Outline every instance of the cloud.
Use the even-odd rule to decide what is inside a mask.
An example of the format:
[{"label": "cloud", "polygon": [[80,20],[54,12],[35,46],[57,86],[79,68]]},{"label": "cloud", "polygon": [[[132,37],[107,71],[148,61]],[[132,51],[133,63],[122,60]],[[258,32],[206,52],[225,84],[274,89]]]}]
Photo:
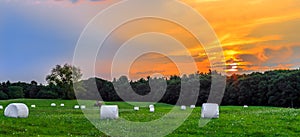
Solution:
[{"label": "cloud", "polygon": [[135,72],[135,75],[152,75],[156,73],[162,73],[166,71],[162,70],[158,70],[158,71],[153,70],[151,71],[143,71]]},{"label": "cloud", "polygon": [[266,58],[265,62],[275,63],[279,63],[288,62],[292,54],[292,52],[290,48],[286,47],[282,47],[278,49],[265,48],[263,52],[263,53]]},{"label": "cloud", "polygon": [[[68,0],[72,3],[75,4],[81,2],[103,2],[107,0]],[[61,0],[55,0],[58,1],[63,1]]]},{"label": "cloud", "polygon": [[[227,69],[236,68],[239,73],[267,70],[274,68],[294,68],[300,65],[300,41],[299,37],[300,27],[300,0],[286,0],[283,2],[280,0],[254,0],[250,1],[232,0],[231,1],[225,0],[182,0],[205,17],[215,31],[223,47]],[[65,38],[69,36],[75,37],[69,45],[75,45],[76,41],[86,24],[97,14],[102,10],[112,4],[118,2],[118,0],[45,0],[37,1],[35,0],[17,1],[10,0],[8,4],[6,1],[0,1],[0,14],[16,13],[20,17],[24,18],[34,26],[48,28],[52,30],[58,30],[55,34],[63,35],[60,38]],[[136,34],[147,32],[162,32],[171,36],[182,43],[187,49],[195,60],[200,71],[207,71],[211,66],[204,49],[198,41],[181,27],[169,21],[149,19],[136,20],[122,26],[112,34],[107,43],[104,53],[98,56],[103,60],[104,64],[97,64],[97,74],[108,77],[110,71],[108,66],[117,48]],[[144,56],[132,65],[131,72],[137,77],[147,75],[153,72],[160,72],[169,75],[178,73],[177,66],[169,60],[166,56],[176,58],[180,64],[188,64],[186,51],[176,48],[169,43],[165,43],[158,45],[148,44],[154,39],[149,39],[141,42],[141,44],[159,48],[169,51],[165,57],[154,55]],[[166,8],[164,4],[170,3],[163,1],[162,6],[155,11],[170,10],[177,12],[175,7],[170,6]],[[53,45],[62,40],[54,42],[48,42],[38,46]],[[185,17],[190,15],[188,13],[179,11],[179,16]],[[211,65],[223,68],[222,64],[217,62]],[[126,52],[128,56],[136,51],[134,50]],[[195,23],[191,18],[190,23],[196,25],[200,25]],[[100,32],[105,26],[97,28]],[[219,54],[221,53],[213,52],[209,54]],[[119,17],[124,16],[121,12]],[[138,4],[134,6],[140,8]],[[61,56],[56,58],[62,58]]]},{"label": "cloud", "polygon": [[256,55],[250,54],[239,54],[241,55],[237,55],[236,58],[238,58],[242,60],[241,62],[246,62],[251,64],[255,64],[261,62],[261,61]]},{"label": "cloud", "polygon": [[[296,47],[292,47],[292,45],[300,44],[300,40],[297,33],[300,31],[299,22],[300,24],[300,8],[299,10],[300,1],[296,0],[287,0],[283,2],[280,0],[264,0],[244,1],[236,0],[228,1],[224,0],[204,1],[198,1],[182,0],[195,9],[206,18],[216,32],[219,39],[223,46],[225,58],[227,62],[227,69],[233,66],[228,64],[235,64],[240,73],[261,70],[265,70],[270,69],[270,63],[272,68],[279,68],[292,66],[290,64],[295,64],[297,56],[300,51]],[[143,19],[145,20],[138,20],[125,25],[114,33],[117,34],[110,40],[117,41],[117,45],[127,40],[137,33],[151,31],[159,31],[171,35],[176,39],[182,42],[188,49],[193,56],[198,65],[198,68],[203,70],[209,68],[210,63],[203,48],[201,46],[191,35],[175,24],[159,20]],[[156,68],[162,69],[168,65],[173,64],[163,57],[149,56],[143,60],[141,64],[145,64],[158,63],[160,66]],[[168,56],[171,56],[179,59],[181,63],[188,63],[183,59],[187,56],[182,51],[174,49]],[[182,13],[182,16],[188,16],[188,13]],[[169,8],[174,11],[174,6]],[[159,10],[170,10],[168,9],[156,9]],[[145,72],[152,72],[149,70],[145,70]],[[169,49],[173,49],[170,45]],[[166,72],[172,72],[170,70]]]},{"label": "cloud", "polygon": [[235,0],[229,1],[223,0],[211,2],[200,3],[200,4],[194,1],[188,1],[184,1],[197,10],[209,21],[216,32],[223,46],[224,53],[228,63],[238,63],[238,68],[241,68],[240,73],[265,70],[295,66],[294,64],[300,64],[296,62],[299,60],[299,48],[292,46],[295,45],[300,45],[300,40],[297,33],[300,31],[300,7],[295,5],[300,5],[300,1],[294,0],[288,0],[283,3],[279,0],[267,0],[245,1]]}]

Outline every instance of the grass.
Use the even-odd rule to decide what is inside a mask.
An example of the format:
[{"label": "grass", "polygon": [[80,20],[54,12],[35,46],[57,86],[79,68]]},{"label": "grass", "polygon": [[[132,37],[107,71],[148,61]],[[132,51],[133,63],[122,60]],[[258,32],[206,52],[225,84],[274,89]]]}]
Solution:
[{"label": "grass", "polygon": [[[193,136],[197,137],[202,136],[300,136],[300,109],[267,107],[257,107],[251,106],[248,108],[244,108],[240,106],[222,106],[220,109],[220,118],[211,120],[208,124],[203,127],[198,127],[201,107],[197,107],[184,123],[177,129],[167,136]],[[6,106],[8,104],[14,102],[21,102],[28,105],[35,104],[37,108],[30,108],[30,114],[28,118],[22,119],[7,118],[2,115],[4,110],[0,110],[1,115],[0,116],[0,136],[39,136],[43,137],[48,136],[107,136],[103,133],[102,133],[86,119],[81,110],[72,108],[78,101],[54,100],[24,100],[16,100],[0,101],[0,105]],[[165,104],[156,104],[156,113],[149,113],[148,108],[141,108],[141,110],[137,112],[133,111],[133,107],[129,104],[120,102],[109,102],[105,104],[117,104],[120,109],[120,117],[130,121],[141,122],[149,122],[159,118],[170,112],[173,106]],[[94,111],[99,113],[99,110],[93,106],[94,101],[85,101],[87,108],[85,111]],[[55,102],[58,106],[56,107],[50,107],[51,102]],[[148,107],[146,106],[150,103],[138,103],[142,106]],[[144,136],[150,135],[152,134],[144,130]],[[59,103],[64,103],[66,107],[59,107]],[[96,119],[94,120],[99,120],[99,115],[95,115]]]}]

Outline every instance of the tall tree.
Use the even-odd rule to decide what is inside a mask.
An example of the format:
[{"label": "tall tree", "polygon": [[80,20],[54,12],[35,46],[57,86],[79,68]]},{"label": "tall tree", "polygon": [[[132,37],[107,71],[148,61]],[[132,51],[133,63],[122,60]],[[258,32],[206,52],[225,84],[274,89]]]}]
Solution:
[{"label": "tall tree", "polygon": [[78,68],[77,67],[66,64],[64,66],[56,65],[56,67],[52,69],[51,74],[46,76],[46,81],[47,81],[49,85],[54,85],[58,87],[59,88],[58,95],[62,97],[64,99],[75,99],[75,95],[73,87],[73,83],[75,83],[79,81],[82,76],[81,70]]}]

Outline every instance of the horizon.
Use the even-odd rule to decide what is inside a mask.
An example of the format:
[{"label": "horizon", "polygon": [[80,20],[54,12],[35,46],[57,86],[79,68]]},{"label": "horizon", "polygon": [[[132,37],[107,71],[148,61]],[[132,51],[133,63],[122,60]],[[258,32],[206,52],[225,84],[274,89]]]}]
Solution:
[{"label": "horizon", "polygon": [[[261,72],[255,71],[247,73],[232,73],[230,74],[226,73],[225,75],[221,74],[223,76],[230,77],[234,75],[249,75],[255,73],[259,73],[264,74],[265,72],[276,71],[295,71],[300,70],[300,67],[296,69],[278,69],[268,70]],[[11,83],[19,83],[17,82],[26,83],[31,83],[29,82],[34,81],[38,83],[38,84],[47,85],[49,84],[47,82],[43,83],[40,82],[35,80],[25,81],[13,81],[7,80],[5,81],[0,81],[0,83],[6,83],[8,81]],[[83,78],[78,81],[83,81],[91,79],[96,78],[108,81],[108,82],[112,82],[114,78],[115,78],[115,79],[119,79],[121,77],[116,77],[116,78],[114,77],[112,80],[104,79],[106,78],[99,77],[95,76],[97,77],[91,77],[83,79]],[[169,80],[171,76],[179,76],[181,79],[183,75],[187,75],[187,76],[191,74],[195,74],[196,73],[191,73],[189,74],[175,75],[177,74],[162,77],[158,76],[159,77],[150,77],[153,78],[165,78]],[[128,81],[131,81],[136,82],[141,79],[145,79],[146,81],[147,77],[142,77],[138,79],[128,79]],[[197,72],[199,73],[208,74],[208,72]],[[128,76],[125,77],[129,78]],[[219,72],[218,74],[220,74]]]},{"label": "horizon", "polygon": [[[43,84],[46,84],[45,78],[50,72],[55,65],[72,64],[73,57],[77,42],[82,32],[91,19],[101,11],[110,6],[119,2],[118,0],[106,1],[108,0],[90,1],[74,0],[62,1],[32,1],[34,0],[18,1],[7,0],[0,2],[0,80],[4,82],[8,81],[13,82],[29,82],[33,80]],[[193,1],[181,0],[186,4],[194,9],[205,18],[214,30],[222,46],[224,52],[226,69],[225,68],[226,75],[237,74],[248,74],[254,72],[262,72],[281,69],[298,69],[300,66],[300,39],[296,36],[300,29],[300,10],[296,5],[300,5],[300,1],[294,0],[288,0],[283,3],[279,0],[242,1],[234,0],[234,1],[216,0],[212,1],[202,0]],[[191,63],[186,61],[187,56],[192,56],[195,61],[199,71],[206,73],[210,68],[210,63],[204,49],[191,35],[181,28],[174,24],[160,20],[144,19],[146,20],[137,20],[124,25],[119,29],[112,33],[110,38],[106,41],[101,53],[97,55],[97,59],[95,63],[95,74],[84,75],[83,79],[96,77],[111,81],[111,71],[108,67],[111,62],[110,54],[115,52],[115,48],[121,45],[132,35],[140,30],[157,30],[173,36],[182,41],[186,49],[183,50],[167,39],[160,39],[156,41],[157,37],[153,35],[144,35],[129,41],[125,46],[129,47],[121,57],[120,62],[125,61],[120,67],[128,65],[129,55],[134,53],[140,48],[153,47],[157,49],[168,51],[166,55],[155,53],[148,53],[140,56],[131,62],[127,77],[130,79],[138,79],[158,73],[167,77],[171,75],[183,75],[179,71],[176,63],[169,58],[172,57],[179,60],[179,64],[188,66]],[[118,69],[115,72],[121,75],[124,74],[124,70]],[[158,11],[162,10],[174,10],[172,6],[170,9],[157,9]],[[185,70],[190,74],[195,73],[191,70]],[[81,70],[86,73],[86,67]],[[105,28],[98,27],[99,31]],[[166,1],[161,4],[168,4]],[[181,16],[186,16],[184,12]]]}]

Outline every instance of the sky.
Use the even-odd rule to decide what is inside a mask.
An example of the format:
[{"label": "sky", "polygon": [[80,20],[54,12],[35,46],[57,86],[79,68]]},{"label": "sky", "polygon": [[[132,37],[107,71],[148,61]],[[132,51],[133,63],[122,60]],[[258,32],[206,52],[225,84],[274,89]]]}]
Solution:
[{"label": "sky", "polygon": [[[29,81],[34,80],[45,84],[45,77],[56,64],[72,63],[76,45],[84,29],[101,11],[120,1],[114,0],[0,0],[0,81]],[[249,1],[233,0],[180,0],[203,16],[211,26],[223,48],[224,60],[226,67],[225,72],[229,75],[235,73],[241,73],[261,72],[276,69],[295,69],[300,67],[300,27],[300,0],[253,0]],[[89,73],[87,67],[79,66],[84,74],[84,78],[95,76],[111,80],[113,71],[118,76],[126,74],[132,79],[136,79],[157,73],[166,76],[183,73],[177,68],[182,65],[185,73],[194,73],[191,64],[190,58],[194,59],[198,71],[207,72],[210,68],[211,63],[201,43],[186,30],[176,24],[163,20],[148,18],[133,20],[124,24],[112,32],[96,55],[94,73]],[[189,17],[190,13],[181,11],[175,6],[169,5],[169,1],[161,1],[161,6],[155,9],[156,12],[165,11],[177,12],[178,18]],[[138,4],[133,6],[125,13],[120,13],[116,18],[121,18],[135,10],[141,8]],[[194,22],[192,17],[188,21],[196,27],[201,25]],[[96,30],[100,32],[108,26],[99,26]],[[155,48],[162,52],[153,52]],[[83,62],[91,62],[83,58]],[[136,53],[144,51],[143,55]],[[109,21],[102,21],[110,25]]]}]

